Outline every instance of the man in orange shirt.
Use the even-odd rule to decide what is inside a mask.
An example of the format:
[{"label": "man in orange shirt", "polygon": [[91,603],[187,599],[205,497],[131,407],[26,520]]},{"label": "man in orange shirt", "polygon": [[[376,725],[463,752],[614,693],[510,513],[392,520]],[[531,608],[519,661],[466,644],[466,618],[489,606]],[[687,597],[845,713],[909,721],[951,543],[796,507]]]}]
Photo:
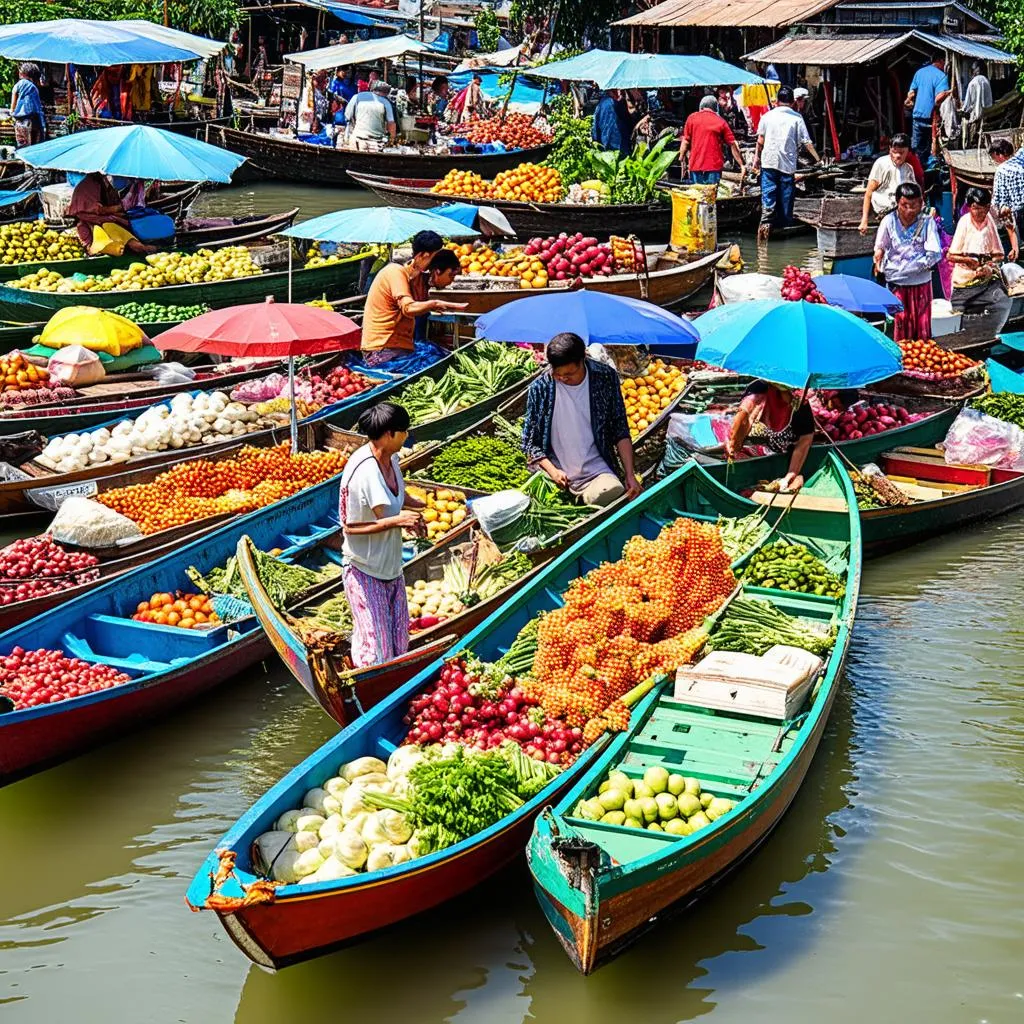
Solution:
[{"label": "man in orange shirt", "polygon": [[460,269],[458,258],[452,250],[444,249],[441,237],[433,231],[422,231],[412,238],[412,260],[407,264],[388,263],[376,276],[370,288],[365,302],[362,329],[361,348],[366,366],[381,366],[393,359],[410,354],[414,349],[415,320],[419,316],[433,312],[464,310],[467,305],[427,298],[429,288],[444,288],[451,284]]}]

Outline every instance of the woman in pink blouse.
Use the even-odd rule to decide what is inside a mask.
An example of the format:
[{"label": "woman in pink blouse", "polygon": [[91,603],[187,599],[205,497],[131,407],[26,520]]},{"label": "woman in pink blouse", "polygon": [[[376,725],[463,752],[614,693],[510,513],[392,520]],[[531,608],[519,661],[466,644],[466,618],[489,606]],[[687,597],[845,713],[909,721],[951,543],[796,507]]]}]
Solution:
[{"label": "woman in pink blouse", "polygon": [[[998,225],[991,213],[991,194],[985,189],[973,187],[967,191],[965,199],[968,210],[958,222],[947,257],[953,267],[951,304],[954,310],[975,315],[987,315],[990,319],[988,334],[993,337],[1000,332],[1008,316],[1011,302],[1002,283],[999,271],[1005,252],[1000,238]],[[1014,228],[1008,225],[1007,230],[1010,240],[1010,259],[1015,261],[1018,251],[1018,242]]]}]

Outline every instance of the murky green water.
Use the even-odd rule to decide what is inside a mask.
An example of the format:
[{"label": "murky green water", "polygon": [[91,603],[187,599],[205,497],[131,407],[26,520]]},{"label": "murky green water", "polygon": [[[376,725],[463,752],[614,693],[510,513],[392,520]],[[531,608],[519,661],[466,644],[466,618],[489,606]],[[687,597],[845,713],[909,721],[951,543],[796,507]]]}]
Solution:
[{"label": "murky green water", "polygon": [[[575,974],[537,908],[521,864],[456,903],[348,950],[272,975],[248,964],[211,916],[188,913],[182,898],[189,879],[226,828],[275,780],[332,734],[333,727],[274,662],[258,667],[169,719],[0,792],[0,1019],[4,1022],[112,1022],[277,1024],[308,1019],[516,1024],[529,1019],[551,1024],[688,1021],[708,1014],[717,1023],[860,1024],[864,1021],[1017,1024],[1024,1019],[1024,682],[1021,672],[1024,520],[1017,516],[868,565],[846,681],[806,784],[774,836],[737,875],[686,916],[662,927],[589,980]],[[233,202],[267,210],[308,200],[306,191],[287,187],[255,196],[236,189]],[[366,197],[338,191],[307,212],[315,213]],[[782,262],[805,254],[795,240],[772,258]]]}]

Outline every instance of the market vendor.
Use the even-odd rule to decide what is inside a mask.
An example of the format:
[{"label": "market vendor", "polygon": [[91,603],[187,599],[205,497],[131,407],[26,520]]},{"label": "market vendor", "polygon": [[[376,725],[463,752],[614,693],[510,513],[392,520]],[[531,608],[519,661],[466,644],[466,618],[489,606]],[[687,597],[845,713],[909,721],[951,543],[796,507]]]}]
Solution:
[{"label": "market vendor", "polygon": [[374,84],[372,91],[359,93],[350,100],[345,110],[345,117],[348,127],[348,138],[358,149],[379,147],[386,142],[394,144],[396,136],[396,125],[394,109],[389,98],[390,87],[386,81],[380,80]]},{"label": "market vendor", "polygon": [[353,452],[341,477],[338,515],[342,529],[343,585],[352,616],[351,659],[356,668],[382,663],[406,653],[409,643],[409,616],[403,572],[402,529],[425,535],[425,524],[421,511],[425,504],[406,493],[398,456],[408,436],[410,417],[404,408],[389,402],[381,402],[363,411],[357,422],[357,430],[368,438],[368,442]]},{"label": "market vendor", "polygon": [[118,64],[106,68],[98,75],[93,85],[90,97],[93,111],[96,116],[118,120],[131,120],[133,113],[129,93],[126,87],[123,68]]},{"label": "market vendor", "polygon": [[931,338],[932,272],[942,259],[942,244],[935,218],[923,210],[923,196],[919,184],[905,181],[896,188],[896,209],[883,218],[877,230],[874,247],[874,270],[884,275],[887,286],[899,299],[903,307],[894,319],[894,340],[899,341]]},{"label": "market vendor", "polygon": [[740,452],[748,439],[777,453],[789,456],[788,470],[778,482],[783,491],[797,491],[804,483],[802,472],[813,441],[815,426],[813,415],[809,404],[800,392],[783,385],[758,379],[747,387],[725,444],[726,455],[731,461]]},{"label": "market vendor", "polygon": [[144,254],[154,252],[156,247],[143,244],[130,230],[130,223],[118,192],[106,176],[96,171],[85,175],[73,190],[67,214],[76,221],[77,232],[83,244],[91,255],[121,255],[125,252]]},{"label": "market vendor", "polygon": [[13,88],[11,98],[11,113],[13,118],[16,148],[41,143],[46,137],[45,114],[38,86],[40,74],[38,66],[32,63],[22,63],[19,69],[19,77]]},{"label": "market vendor", "polygon": [[[556,334],[546,345],[548,368],[529,388],[523,431],[523,447],[530,467],[543,470],[556,485],[569,491],[587,505],[607,506],[625,492],[631,499],[641,492],[634,468],[634,453],[618,375],[613,368],[586,357],[585,341],[574,332]],[[621,466],[621,475],[613,467]]]},{"label": "market vendor", "polygon": [[632,123],[626,102],[620,90],[608,90],[601,97],[594,112],[592,127],[592,138],[601,149],[618,152],[622,156],[627,156],[631,150]]},{"label": "market vendor", "polygon": [[413,351],[417,317],[434,312],[464,310],[466,305],[427,297],[430,288],[449,287],[460,269],[458,258],[452,250],[444,249],[441,237],[433,231],[421,231],[412,238],[412,260],[406,264],[389,263],[378,272],[368,292],[364,308],[361,348],[367,366],[381,366]]},{"label": "market vendor", "polygon": [[859,228],[861,234],[867,234],[870,214],[874,212],[879,217],[885,216],[897,206],[897,190],[903,183],[915,183],[923,186],[923,182],[917,180],[915,173],[908,159],[910,152],[910,139],[906,134],[898,133],[892,137],[888,154],[875,160],[870,172],[862,206],[862,215]]},{"label": "market vendor", "polygon": [[[989,316],[989,336],[994,337],[999,334],[1009,314],[1011,300],[1002,283],[1000,265],[1005,255],[997,223],[991,211],[991,195],[985,188],[973,187],[966,191],[965,200],[968,211],[959,220],[946,257],[953,266],[951,304],[955,311]],[[1011,247],[1010,261],[1017,259],[1018,243],[1015,225],[1006,225]]]}]

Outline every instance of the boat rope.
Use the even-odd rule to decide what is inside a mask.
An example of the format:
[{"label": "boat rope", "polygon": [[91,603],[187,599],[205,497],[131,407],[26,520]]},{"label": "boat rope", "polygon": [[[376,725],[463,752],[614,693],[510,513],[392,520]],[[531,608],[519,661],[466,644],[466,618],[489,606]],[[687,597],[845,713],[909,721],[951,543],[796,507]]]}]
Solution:
[{"label": "boat rope", "polygon": [[[207,909],[223,913],[229,913],[252,906],[275,902],[275,888],[282,883],[266,879],[259,879],[248,885],[244,884],[234,871],[237,855],[235,851],[223,848],[216,851],[218,862],[217,871],[210,871],[211,885],[210,894],[200,907],[189,905],[194,912]],[[243,897],[231,897],[223,895],[217,891],[232,877],[243,891]]]}]

